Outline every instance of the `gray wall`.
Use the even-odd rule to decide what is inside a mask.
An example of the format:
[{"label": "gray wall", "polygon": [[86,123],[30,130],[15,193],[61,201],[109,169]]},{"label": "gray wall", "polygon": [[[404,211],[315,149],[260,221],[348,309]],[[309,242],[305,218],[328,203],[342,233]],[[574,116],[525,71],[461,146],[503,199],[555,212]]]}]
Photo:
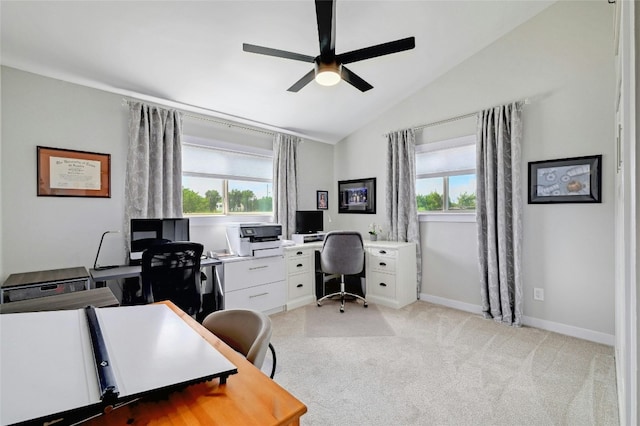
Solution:
[{"label": "gray wall", "polygon": [[[582,331],[613,343],[614,325],[613,175],[614,171],[614,89],[615,85],[612,37],[613,8],[605,2],[558,2],[398,105],[336,145],[336,179],[377,176],[379,181],[377,222],[384,221],[384,160],[386,153],[385,132],[457,116],[514,100],[529,98],[532,103],[524,107],[523,169],[525,185],[528,161],[603,154],[603,204],[524,205],[524,312],[530,323],[551,326],[580,335]],[[476,306],[480,304],[475,235],[476,227],[470,223],[423,222],[421,226],[423,265],[422,291],[427,296],[462,307]],[[432,128],[418,135],[420,143],[469,133],[469,122],[464,120],[440,129]],[[335,221],[338,227],[354,228],[366,233],[367,223],[374,219],[363,215],[338,215]],[[542,287],[545,291],[545,302],[533,301],[533,287]],[[526,202],[526,188],[521,195]]]},{"label": "gray wall", "polygon": [[[2,256],[0,260],[0,280],[4,281],[10,273],[78,266],[92,267],[101,234],[107,230],[123,230],[124,210],[124,184],[128,136],[128,108],[124,106],[122,96],[21,71],[2,66],[2,150],[0,175]],[[38,197],[36,191],[36,149],[38,145],[111,154],[111,198],[104,199],[67,197]],[[315,209],[315,190],[327,189],[333,180],[333,146],[305,140],[299,149],[300,173],[299,191],[301,208]],[[184,131],[196,136],[231,141],[261,148],[271,148],[270,136],[257,137],[251,133],[233,134],[224,127],[186,117]],[[191,222],[192,240],[203,243],[206,251],[225,247],[224,230],[227,222],[240,220],[232,218],[193,218]],[[100,264],[121,264],[125,257],[123,234],[107,234],[100,257]],[[271,217],[245,217],[244,220],[271,220]]]}]

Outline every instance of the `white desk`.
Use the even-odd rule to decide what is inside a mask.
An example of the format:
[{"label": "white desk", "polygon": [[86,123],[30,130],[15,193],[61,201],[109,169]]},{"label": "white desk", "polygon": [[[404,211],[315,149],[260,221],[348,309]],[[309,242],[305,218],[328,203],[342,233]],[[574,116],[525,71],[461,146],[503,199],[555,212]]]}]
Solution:
[{"label": "white desk", "polygon": [[[366,297],[368,301],[398,309],[417,300],[417,274],[416,247],[415,243],[387,241],[371,241],[364,239],[365,257]],[[315,252],[322,248],[323,242],[312,242],[284,247],[287,261],[287,287],[288,291],[287,310],[313,302],[316,298],[315,272],[320,269],[315,263]]]},{"label": "white desk", "polygon": [[[98,283],[103,283],[107,281],[127,278],[138,277],[141,275],[141,265],[123,265],[115,268],[101,269],[90,269],[89,271],[92,281],[92,287],[95,288]],[[208,268],[211,273],[208,277],[213,277],[213,274],[215,266],[220,265],[221,261],[217,259],[206,258],[201,260],[201,268]]]}]

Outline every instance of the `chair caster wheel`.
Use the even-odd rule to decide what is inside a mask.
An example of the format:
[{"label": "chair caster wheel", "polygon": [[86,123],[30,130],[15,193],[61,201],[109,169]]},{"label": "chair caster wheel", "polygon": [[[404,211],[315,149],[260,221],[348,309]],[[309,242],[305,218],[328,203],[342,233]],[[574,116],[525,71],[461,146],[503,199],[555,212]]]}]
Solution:
[{"label": "chair caster wheel", "polygon": [[319,303],[317,303],[317,306],[319,307],[323,306]]},{"label": "chair caster wheel", "polygon": [[364,304],[364,308],[368,308],[368,305],[366,304]]},{"label": "chair caster wheel", "polygon": [[344,308],[340,308],[340,312],[343,313],[344,313]]}]

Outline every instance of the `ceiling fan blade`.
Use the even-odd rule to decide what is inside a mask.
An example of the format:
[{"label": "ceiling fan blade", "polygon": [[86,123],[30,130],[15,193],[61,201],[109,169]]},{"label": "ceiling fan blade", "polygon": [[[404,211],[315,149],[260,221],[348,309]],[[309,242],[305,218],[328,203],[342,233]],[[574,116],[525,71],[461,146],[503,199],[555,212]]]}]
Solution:
[{"label": "ceiling fan blade", "polygon": [[278,57],[295,60],[306,62],[314,62],[315,58],[310,56],[281,50],[244,43],[243,44],[243,51],[253,53],[261,54],[265,55]]},{"label": "ceiling fan blade", "polygon": [[335,0],[316,0],[316,12],[320,51],[320,60],[324,63],[332,63],[335,57],[335,31],[336,27],[335,6]]},{"label": "ceiling fan blade", "polygon": [[287,90],[291,92],[297,92],[305,86],[310,82],[314,80],[315,76],[315,71],[313,68],[312,70],[295,83],[289,88]]},{"label": "ceiling fan blade", "polygon": [[346,67],[342,66],[341,76],[343,80],[350,84],[362,92],[366,92],[374,87],[368,83],[357,75],[348,69]]},{"label": "ceiling fan blade", "polygon": [[356,50],[338,55],[336,59],[341,63],[351,63],[376,57],[395,53],[415,48],[415,37],[409,37],[402,39],[365,48]]}]

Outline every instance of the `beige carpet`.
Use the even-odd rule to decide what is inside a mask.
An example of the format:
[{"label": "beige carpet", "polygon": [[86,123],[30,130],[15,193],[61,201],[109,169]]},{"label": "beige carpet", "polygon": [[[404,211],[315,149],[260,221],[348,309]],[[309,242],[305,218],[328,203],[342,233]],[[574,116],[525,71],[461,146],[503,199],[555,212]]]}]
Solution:
[{"label": "beige carpet", "polygon": [[314,304],[271,316],[275,331],[272,340],[279,356],[275,380],[305,403],[309,411],[301,418],[304,425],[618,425],[613,348],[533,328],[511,328],[471,314],[420,301],[399,310],[372,305],[367,309],[348,303],[342,323],[354,328],[352,332],[340,331],[349,337],[315,337],[321,328],[307,322],[322,321],[331,324],[341,317],[337,305],[327,304],[318,309]]}]

